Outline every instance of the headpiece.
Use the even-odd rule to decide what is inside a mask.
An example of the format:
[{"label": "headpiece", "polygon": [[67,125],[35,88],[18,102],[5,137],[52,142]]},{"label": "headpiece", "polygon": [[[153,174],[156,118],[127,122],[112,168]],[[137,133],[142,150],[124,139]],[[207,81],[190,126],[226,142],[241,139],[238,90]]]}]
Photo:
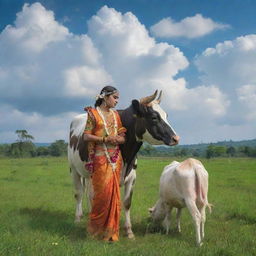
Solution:
[{"label": "headpiece", "polygon": [[100,94],[99,93],[96,97],[96,100],[101,99],[102,99],[106,96],[113,94],[117,92],[117,90],[113,90],[115,91],[108,92],[104,91]]}]

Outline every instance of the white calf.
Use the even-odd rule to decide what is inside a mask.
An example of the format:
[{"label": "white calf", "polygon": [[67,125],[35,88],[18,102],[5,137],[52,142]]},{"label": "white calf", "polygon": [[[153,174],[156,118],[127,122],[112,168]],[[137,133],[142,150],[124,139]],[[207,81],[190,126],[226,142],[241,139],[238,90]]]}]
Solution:
[{"label": "white calf", "polygon": [[154,207],[149,209],[153,220],[159,220],[164,219],[163,224],[168,235],[170,224],[170,215],[173,207],[177,208],[177,228],[180,233],[180,224],[181,208],[187,207],[193,219],[195,225],[197,246],[202,246],[202,240],[204,237],[204,226],[206,218],[205,209],[207,206],[211,211],[211,206],[208,202],[207,196],[208,190],[208,174],[201,162],[195,159],[190,158],[180,163],[176,161],[165,167],[160,179],[160,189],[159,187],[160,197]]}]

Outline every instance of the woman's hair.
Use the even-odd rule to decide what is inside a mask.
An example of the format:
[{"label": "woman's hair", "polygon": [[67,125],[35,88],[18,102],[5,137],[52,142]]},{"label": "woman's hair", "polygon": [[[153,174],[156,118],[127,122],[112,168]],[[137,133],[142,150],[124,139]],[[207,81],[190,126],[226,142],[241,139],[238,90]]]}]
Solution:
[{"label": "woman's hair", "polygon": [[104,96],[108,96],[117,92],[118,91],[115,87],[111,86],[106,86],[101,90],[100,95],[98,95],[95,103],[95,107],[100,106],[102,103],[104,99]]}]

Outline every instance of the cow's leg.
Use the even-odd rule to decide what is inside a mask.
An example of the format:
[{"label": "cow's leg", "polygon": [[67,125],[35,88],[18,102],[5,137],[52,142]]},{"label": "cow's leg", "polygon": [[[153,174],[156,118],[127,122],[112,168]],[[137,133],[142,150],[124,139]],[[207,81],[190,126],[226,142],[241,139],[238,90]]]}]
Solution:
[{"label": "cow's leg", "polygon": [[132,200],[133,188],[136,178],[136,173],[135,169],[132,169],[128,176],[125,178],[124,185],[124,197],[123,202],[125,214],[125,228],[128,238],[133,239],[134,237],[134,235],[132,231],[132,227],[130,217],[130,209]]},{"label": "cow's leg", "polygon": [[182,208],[177,208],[176,216],[177,226],[177,230],[180,234],[181,230],[180,221],[181,218]]},{"label": "cow's leg", "polygon": [[166,235],[170,234],[169,233],[171,221],[171,215],[172,207],[168,206],[170,205],[165,204],[165,217],[162,224],[166,231]]},{"label": "cow's leg", "polygon": [[195,201],[191,199],[186,199],[188,200],[185,200],[186,205],[193,219],[196,231],[196,237],[197,245],[200,246],[202,245],[201,238],[200,225],[201,227],[201,215],[196,205]]},{"label": "cow's leg", "polygon": [[73,168],[72,170],[72,175],[74,186],[75,193],[74,196],[76,200],[76,207],[75,218],[75,222],[80,222],[81,218],[83,214],[82,203],[82,201],[84,190],[83,182],[81,177]]},{"label": "cow's leg", "polygon": [[84,193],[85,193],[87,198],[87,202],[88,212],[91,212],[93,196],[94,194],[93,190],[92,181],[90,177],[86,178],[83,178],[83,183]]}]

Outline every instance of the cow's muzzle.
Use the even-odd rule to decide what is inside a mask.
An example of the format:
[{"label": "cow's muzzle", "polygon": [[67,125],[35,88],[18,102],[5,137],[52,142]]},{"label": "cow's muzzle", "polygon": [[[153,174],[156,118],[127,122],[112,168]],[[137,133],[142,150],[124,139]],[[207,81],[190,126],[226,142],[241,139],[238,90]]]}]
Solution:
[{"label": "cow's muzzle", "polygon": [[172,137],[171,140],[170,144],[168,145],[172,146],[177,145],[179,143],[180,137],[177,135],[176,135]]}]

